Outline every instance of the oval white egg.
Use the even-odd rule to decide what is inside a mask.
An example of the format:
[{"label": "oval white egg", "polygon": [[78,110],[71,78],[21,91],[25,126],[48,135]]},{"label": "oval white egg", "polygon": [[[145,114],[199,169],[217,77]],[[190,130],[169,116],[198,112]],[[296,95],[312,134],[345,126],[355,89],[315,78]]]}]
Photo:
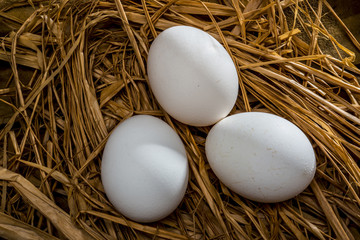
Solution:
[{"label": "oval white egg", "polygon": [[218,178],[229,188],[243,197],[260,202],[278,202],[290,199],[303,191],[310,183],[314,176],[316,168],[316,161],[314,151],[310,142],[306,136],[296,125],[285,119],[272,114],[256,112],[249,112],[232,115],[218,122],[210,131],[206,139],[206,155],[212,169]]},{"label": "oval white egg", "polygon": [[187,187],[189,171],[185,148],[180,138],[172,128],[163,121],[157,118],[146,115],[137,115],[126,120],[117,126],[113,131],[106,144],[102,158],[101,171],[102,182],[107,196],[110,201],[117,210],[128,218],[140,222],[151,222],[159,220],[167,216],[175,210],[184,196]]},{"label": "oval white egg", "polygon": [[229,54],[217,40],[207,33],[196,28],[185,26],[175,26],[167,29],[158,35],[150,47],[147,64],[148,75],[151,88],[158,102],[167,113],[179,121],[194,126],[204,126],[211,125],[228,115],[235,103],[238,93],[238,78],[235,66]]}]

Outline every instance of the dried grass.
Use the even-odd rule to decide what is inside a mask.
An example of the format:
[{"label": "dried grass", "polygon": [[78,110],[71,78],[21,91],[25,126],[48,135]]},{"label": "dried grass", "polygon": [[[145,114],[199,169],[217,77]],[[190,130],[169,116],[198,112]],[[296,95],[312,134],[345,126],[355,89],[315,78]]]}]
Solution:
[{"label": "dried grass", "polygon": [[[13,107],[15,113],[0,133],[2,156],[0,171],[1,191],[0,236],[12,239],[184,239],[360,239],[360,173],[358,164],[360,157],[360,91],[359,80],[360,70],[352,65],[354,55],[328,34],[322,20],[323,14],[332,14],[341,22],[326,0],[320,0],[314,5],[305,0],[232,1],[208,2],[182,0],[102,1],[61,1],[33,1],[17,3],[22,6],[32,4],[37,7],[35,13],[24,22],[8,17],[7,21],[19,26],[17,31],[2,39],[0,58],[11,63],[13,74],[9,82],[15,83],[15,88],[8,86],[0,91],[0,100]],[[159,106],[149,89],[145,67],[149,46],[158,33],[174,25],[188,25],[206,30],[222,43],[231,55],[238,69],[240,93],[232,114],[245,111],[271,112],[290,120],[302,129],[312,141],[317,158],[317,170],[315,179],[303,193],[291,200],[275,204],[264,204],[253,202],[236,195],[219,182],[209,167],[204,152],[204,141],[210,127],[198,128],[186,126],[170,118]],[[164,119],[177,131],[186,146],[191,173],[185,198],[176,211],[166,219],[152,224],[140,224],[128,220],[115,211],[105,196],[99,175],[102,150],[111,131],[118,123],[135,114],[150,114]],[[331,42],[338,51],[340,56],[325,56],[317,41],[321,38]],[[23,84],[18,71],[19,64],[35,69],[29,84]],[[360,44],[342,22],[341,23],[357,48]],[[10,96],[11,102],[2,99]]]}]

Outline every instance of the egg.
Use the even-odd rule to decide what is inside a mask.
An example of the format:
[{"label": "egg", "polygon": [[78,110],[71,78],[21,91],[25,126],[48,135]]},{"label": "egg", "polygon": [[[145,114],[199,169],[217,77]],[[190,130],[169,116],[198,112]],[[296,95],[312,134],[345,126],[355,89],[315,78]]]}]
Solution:
[{"label": "egg", "polygon": [[138,222],[153,222],[164,218],[173,212],[177,207],[184,196],[187,187],[189,171],[185,148],[180,138],[172,128],[163,121],[155,117],[146,115],[138,115],[127,119],[117,126],[113,131],[109,137],[103,152],[101,168],[101,176],[106,195],[115,208],[126,217]]},{"label": "egg", "polygon": [[221,44],[217,40],[207,33],[194,27],[182,26],[177,26],[166,29],[158,35],[151,45],[148,56],[147,65],[148,76],[151,89],[158,102],[167,113],[177,120],[186,124],[194,126],[204,126],[211,125],[228,115],[235,103],[238,93],[238,78],[236,69],[231,57]]},{"label": "egg", "polygon": [[296,125],[285,119],[272,114],[256,112],[249,112],[232,115],[218,122],[210,131],[206,139],[205,148],[207,159],[213,171],[222,183],[235,192],[244,197],[255,201],[268,203],[284,201],[294,197],[303,191],[309,185],[313,178],[316,170],[316,160],[313,148],[310,142],[306,136]]}]

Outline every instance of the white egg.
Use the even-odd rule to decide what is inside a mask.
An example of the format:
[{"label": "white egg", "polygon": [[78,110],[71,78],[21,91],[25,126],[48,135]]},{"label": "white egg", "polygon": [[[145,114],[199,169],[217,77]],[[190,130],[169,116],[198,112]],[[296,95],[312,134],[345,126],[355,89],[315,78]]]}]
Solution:
[{"label": "white egg", "polygon": [[289,121],[273,114],[254,112],[237,114],[227,117],[216,124],[210,131],[206,139],[206,155],[212,169],[218,178],[229,188],[240,195],[249,199],[261,202],[278,202],[290,199],[303,191],[310,183],[314,176],[316,168],[316,161],[314,151],[310,142],[304,133],[295,125]]},{"label": "white egg", "polygon": [[151,222],[159,220],[167,216],[175,210],[184,196],[187,187],[189,171],[185,148],[180,138],[172,128],[163,121],[155,117],[144,115],[138,115],[127,119],[114,129],[107,142],[104,150],[101,167],[101,176],[106,195],[115,208],[124,215],[133,220],[140,222]]},{"label": "white egg", "polygon": [[175,26],[167,29],[158,35],[150,47],[147,64],[148,75],[151,88],[157,100],[164,110],[174,118],[183,123],[195,126],[204,126],[211,125],[228,115],[235,103],[238,92],[238,80],[236,68],[229,54],[217,40],[207,33],[196,28],[185,26]]}]

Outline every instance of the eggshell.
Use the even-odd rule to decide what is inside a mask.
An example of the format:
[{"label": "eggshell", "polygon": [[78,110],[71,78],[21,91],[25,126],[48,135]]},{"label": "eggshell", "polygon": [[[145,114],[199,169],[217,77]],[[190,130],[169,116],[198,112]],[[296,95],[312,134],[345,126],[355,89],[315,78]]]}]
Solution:
[{"label": "eggshell", "polygon": [[167,216],[175,210],[184,196],[188,181],[188,164],[185,149],[181,140],[174,130],[163,121],[155,117],[144,115],[130,117],[115,128],[107,141],[103,154],[101,168],[101,176],[106,195],[115,208],[124,215],[133,220],[140,222],[151,222],[159,220]]},{"label": "eggshell", "polygon": [[158,35],[152,44],[149,51],[147,65],[149,81],[152,90],[157,100],[164,110],[177,120],[186,124],[197,126],[202,126],[211,125],[228,115],[235,103],[238,92],[238,78],[236,69],[230,56],[224,48],[217,40],[207,33],[196,28],[185,26],[175,26],[167,29]]},{"label": "eggshell", "polygon": [[206,139],[206,155],[212,169],[218,178],[229,188],[240,195],[249,199],[261,202],[280,202],[294,197],[303,191],[309,184],[314,176],[316,168],[316,161],[314,152],[311,144],[306,136],[296,125],[285,119],[272,114],[255,112],[237,114],[227,117],[216,124],[209,133]]}]

